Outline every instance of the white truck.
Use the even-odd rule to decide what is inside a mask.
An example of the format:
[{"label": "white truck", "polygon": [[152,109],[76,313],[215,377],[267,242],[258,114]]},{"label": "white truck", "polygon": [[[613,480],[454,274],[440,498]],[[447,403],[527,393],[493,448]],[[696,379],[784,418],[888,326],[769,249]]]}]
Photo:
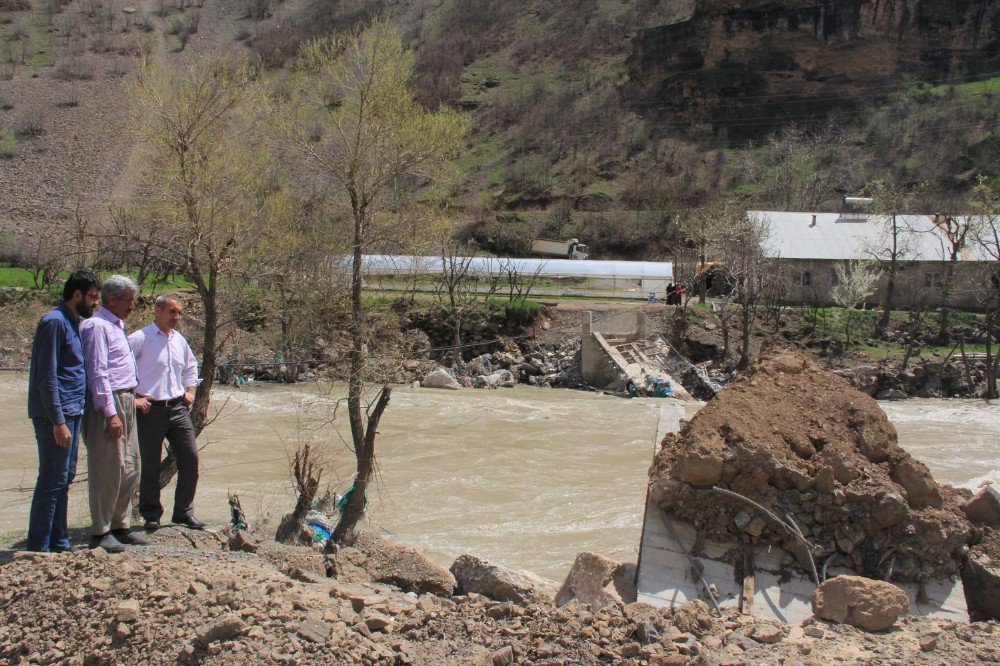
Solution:
[{"label": "white truck", "polygon": [[561,240],[537,239],[533,241],[531,248],[532,254],[543,256],[585,260],[589,258],[589,249],[587,245],[581,243],[575,239]]}]

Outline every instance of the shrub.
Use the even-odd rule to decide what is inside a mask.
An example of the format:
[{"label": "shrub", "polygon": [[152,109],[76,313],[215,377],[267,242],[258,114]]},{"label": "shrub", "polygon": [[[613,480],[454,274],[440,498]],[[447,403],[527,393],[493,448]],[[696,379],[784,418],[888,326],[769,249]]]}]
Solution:
[{"label": "shrub", "polygon": [[62,61],[55,67],[55,77],[64,80],[89,80],[93,79],[95,74],[93,65],[85,59],[77,57],[73,57]]},{"label": "shrub", "polygon": [[45,133],[45,113],[41,106],[36,105],[23,110],[14,129],[16,135],[22,137],[32,137],[39,136]]},{"label": "shrub", "polygon": [[21,11],[29,9],[31,6],[29,0],[0,0],[0,11]]},{"label": "shrub", "polygon": [[11,159],[16,153],[17,146],[18,142],[16,137],[13,132],[5,128],[0,128],[0,159]]}]

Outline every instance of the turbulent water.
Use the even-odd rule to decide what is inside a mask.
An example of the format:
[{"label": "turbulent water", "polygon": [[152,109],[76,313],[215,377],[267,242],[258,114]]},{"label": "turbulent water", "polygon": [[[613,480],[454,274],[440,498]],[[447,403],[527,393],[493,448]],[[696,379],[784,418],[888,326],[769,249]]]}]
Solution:
[{"label": "turbulent water", "polygon": [[[380,472],[378,488],[370,493],[370,523],[446,564],[463,552],[474,552],[509,566],[527,569],[552,578],[561,579],[577,551],[591,550],[622,560],[634,559],[639,539],[645,487],[662,402],[654,400],[627,400],[573,391],[521,387],[509,390],[453,392],[396,388],[378,437]],[[345,443],[349,436],[343,405],[335,412],[338,387],[254,385],[242,390],[218,390],[215,405],[225,404],[222,414],[203,435],[201,483],[196,504],[198,515],[216,522],[227,519],[226,492],[238,492],[250,519],[279,518],[292,504],[286,453],[305,440],[318,444],[328,460],[324,480],[340,491],[347,487],[353,458]],[[927,464],[939,480],[973,487],[987,478],[1000,480],[1000,405],[972,401],[914,400],[882,405],[898,428],[902,445]],[[24,528],[37,461],[33,436],[25,412],[25,379],[23,374],[0,374],[0,452],[0,532]],[[71,499],[71,522],[82,525],[88,522],[84,484],[77,484]],[[86,474],[85,449],[81,453],[80,477]]]}]

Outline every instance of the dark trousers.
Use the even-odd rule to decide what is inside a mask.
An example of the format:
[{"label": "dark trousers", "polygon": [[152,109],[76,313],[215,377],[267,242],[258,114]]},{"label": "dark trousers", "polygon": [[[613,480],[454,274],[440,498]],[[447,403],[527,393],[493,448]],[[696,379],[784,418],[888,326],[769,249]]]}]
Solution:
[{"label": "dark trousers", "polygon": [[174,499],[173,518],[185,518],[193,515],[193,504],[198,478],[198,458],[195,431],[188,408],[181,402],[175,405],[152,405],[148,413],[136,412],[141,463],[139,510],[145,520],[160,522],[163,512],[160,496],[160,465],[163,441],[168,440],[176,458],[178,472]]},{"label": "dark trousers", "polygon": [[72,436],[71,445],[65,448],[57,445],[52,430],[53,424],[45,418],[32,418],[35,431],[39,457],[39,469],[30,510],[27,549],[33,551],[46,552],[70,548],[67,520],[68,492],[76,473],[82,414],[65,419]]}]

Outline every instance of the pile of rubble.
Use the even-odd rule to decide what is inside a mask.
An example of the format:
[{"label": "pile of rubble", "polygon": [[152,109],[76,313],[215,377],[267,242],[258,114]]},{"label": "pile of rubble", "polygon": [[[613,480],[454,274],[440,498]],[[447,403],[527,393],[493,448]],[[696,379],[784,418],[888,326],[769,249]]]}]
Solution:
[{"label": "pile of rubble", "polygon": [[911,582],[956,575],[965,559],[974,529],[958,504],[965,498],[955,489],[936,483],[925,466],[899,447],[895,430],[873,398],[852,388],[847,380],[825,371],[796,352],[783,351],[769,357],[724,390],[676,434],[667,436],[651,470],[651,498],[666,511],[691,523],[711,539],[748,543],[780,544],[795,554],[808,573],[800,532],[810,543],[816,567],[831,562],[849,567],[872,578]]},{"label": "pile of rubble", "polygon": [[461,556],[449,570],[427,561],[413,567],[420,555],[379,538],[364,538],[364,543],[341,550],[335,577],[327,577],[323,555],[312,549],[259,541],[241,532],[228,539],[210,532],[192,533],[166,528],[154,534],[152,547],[129,547],[124,555],[112,556],[98,550],[69,554],[0,553],[0,662],[15,664],[213,663],[218,664],[393,664],[506,666],[512,664],[711,664],[770,663],[800,660],[929,663],[974,663],[1000,660],[1000,634],[993,623],[965,624],[904,617],[893,632],[881,635],[814,619],[792,627],[727,611],[714,616],[702,601],[694,601],[671,612],[621,598],[628,568],[594,554],[581,554],[562,587],[522,572],[511,571],[471,555]]},{"label": "pile of rubble", "polygon": [[499,351],[483,354],[449,368],[440,367],[424,375],[420,382],[421,386],[431,388],[509,388],[521,383],[541,387],[576,388],[587,388],[579,373],[580,340],[576,338],[555,347],[534,345],[527,352],[508,340]]},{"label": "pile of rubble", "polygon": [[889,367],[863,365],[834,371],[839,375],[848,379],[855,388],[879,399],[903,399],[907,397],[936,398],[981,396],[985,387],[986,365],[984,360],[971,358],[966,361],[957,356],[949,360],[918,360],[902,371]]}]

